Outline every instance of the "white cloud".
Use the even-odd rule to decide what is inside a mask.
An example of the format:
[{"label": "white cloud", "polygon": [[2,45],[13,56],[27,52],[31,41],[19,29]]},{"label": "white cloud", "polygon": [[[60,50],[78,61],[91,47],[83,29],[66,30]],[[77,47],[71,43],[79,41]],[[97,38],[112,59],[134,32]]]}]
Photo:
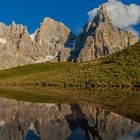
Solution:
[{"label": "white cloud", "polygon": [[92,10],[88,12],[89,19],[90,21],[94,19],[94,18],[97,14],[97,13],[100,8],[99,6],[99,8],[95,8]]},{"label": "white cloud", "polygon": [[114,24],[119,27],[125,28],[130,26],[135,25],[139,23],[140,23],[140,6],[134,4],[126,5],[119,1],[111,1],[106,3],[107,7],[107,9],[109,16],[111,19],[113,23]]},{"label": "white cloud", "polygon": [[[140,24],[140,5],[133,4],[127,5],[124,4],[120,1],[113,0],[109,0],[105,5],[107,6],[107,11],[109,16],[112,21],[113,24],[120,28],[127,30],[133,29],[134,31],[133,26],[139,24]],[[89,12],[88,11],[89,19],[92,20],[97,14],[97,12],[100,7],[98,8],[96,8]]]}]

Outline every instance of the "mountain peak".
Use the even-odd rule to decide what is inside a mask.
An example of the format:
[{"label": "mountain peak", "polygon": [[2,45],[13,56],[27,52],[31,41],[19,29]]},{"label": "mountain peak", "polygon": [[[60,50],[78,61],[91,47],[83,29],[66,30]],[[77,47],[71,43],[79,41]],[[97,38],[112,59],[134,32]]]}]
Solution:
[{"label": "mountain peak", "polygon": [[107,6],[105,5],[106,4],[102,5],[98,11],[96,16],[89,22],[84,26],[84,28],[83,33],[79,35],[77,40],[75,49],[76,55],[77,56],[76,61],[88,61],[95,58],[104,56],[120,50],[125,48],[136,43],[138,40],[138,38],[134,34],[127,31],[125,31],[121,29],[116,26],[114,26],[108,14]]},{"label": "mountain peak", "polygon": [[110,19],[108,14],[107,7],[104,3],[100,8],[99,10],[98,8],[97,15],[88,23],[92,24],[90,23],[98,25],[99,24],[102,22],[104,22],[111,23],[111,19]]},{"label": "mountain peak", "polygon": [[2,27],[6,26],[4,23],[0,22],[0,27]]},{"label": "mountain peak", "polygon": [[107,6],[104,4],[101,5],[101,10],[107,12]]},{"label": "mountain peak", "polygon": [[65,26],[62,22],[56,21],[56,20],[49,17],[45,17],[47,18],[44,18],[42,25],[44,23],[57,23],[61,24]]},{"label": "mountain peak", "polygon": [[52,22],[57,22],[55,20],[49,17],[45,17],[43,23]]},{"label": "mountain peak", "polygon": [[107,6],[104,4],[103,4],[98,12],[98,16],[100,16],[100,20],[102,21],[106,21],[111,22],[111,21],[108,14],[107,10]]},{"label": "mountain peak", "polygon": [[13,26],[16,26],[16,22],[14,21],[13,20],[11,25]]}]

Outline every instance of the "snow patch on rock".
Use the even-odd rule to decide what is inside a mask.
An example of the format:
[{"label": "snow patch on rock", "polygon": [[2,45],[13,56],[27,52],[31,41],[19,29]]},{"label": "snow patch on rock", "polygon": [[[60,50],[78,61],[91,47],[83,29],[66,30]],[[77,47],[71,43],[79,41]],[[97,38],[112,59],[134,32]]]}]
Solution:
[{"label": "snow patch on rock", "polygon": [[0,38],[0,43],[2,44],[6,44],[7,40],[4,38]]},{"label": "snow patch on rock", "polygon": [[34,40],[37,34],[38,30],[35,31],[35,32],[29,35],[32,41]]},{"label": "snow patch on rock", "polygon": [[51,108],[53,107],[58,108],[56,104],[50,103],[51,104],[46,104],[46,107]]},{"label": "snow patch on rock", "polygon": [[55,55],[48,55],[44,58],[41,57],[36,59],[35,63],[43,63],[50,62],[51,61],[57,57],[59,53],[57,51]]},{"label": "snow patch on rock", "polygon": [[54,56],[50,55],[49,55],[45,57],[46,63],[48,61],[52,61],[54,58],[58,56],[58,51]]}]

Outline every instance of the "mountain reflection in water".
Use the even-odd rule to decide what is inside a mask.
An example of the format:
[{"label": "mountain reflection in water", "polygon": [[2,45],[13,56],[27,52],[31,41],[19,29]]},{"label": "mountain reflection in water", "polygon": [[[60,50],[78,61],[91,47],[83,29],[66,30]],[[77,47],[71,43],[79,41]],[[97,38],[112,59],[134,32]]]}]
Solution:
[{"label": "mountain reflection in water", "polygon": [[[140,125],[139,123],[123,117],[119,115],[94,106],[90,104],[91,105],[78,104],[72,103],[74,104],[62,104],[32,103],[19,101],[2,98],[0,98],[0,140],[22,140],[27,136],[27,132],[33,132],[37,134],[40,138],[42,140],[77,140],[80,138],[79,140],[116,140],[116,139],[120,140],[124,140],[123,138],[128,134],[130,134],[126,136],[136,137],[134,138],[139,139],[139,130],[137,133],[134,130],[138,128]],[[36,131],[33,131],[35,127]],[[135,133],[131,133],[133,130]],[[122,134],[124,136],[121,138]],[[31,140],[36,140],[35,138]],[[31,139],[26,139],[29,140]]]}]

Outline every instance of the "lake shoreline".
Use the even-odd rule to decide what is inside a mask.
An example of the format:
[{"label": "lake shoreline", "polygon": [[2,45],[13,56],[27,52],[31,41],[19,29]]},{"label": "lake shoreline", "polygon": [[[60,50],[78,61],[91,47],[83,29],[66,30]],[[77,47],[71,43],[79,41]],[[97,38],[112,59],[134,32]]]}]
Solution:
[{"label": "lake shoreline", "polygon": [[124,88],[117,89],[119,88],[113,88],[109,90],[100,88],[100,89],[83,90],[71,88],[37,88],[31,87],[29,88],[12,88],[14,89],[7,88],[3,88],[5,89],[0,88],[0,96],[21,101],[24,101],[38,103],[73,103],[92,104],[107,109],[113,112],[115,112],[124,116],[140,122],[140,113],[139,109],[140,105],[139,101],[140,99],[140,90],[138,89]]}]

